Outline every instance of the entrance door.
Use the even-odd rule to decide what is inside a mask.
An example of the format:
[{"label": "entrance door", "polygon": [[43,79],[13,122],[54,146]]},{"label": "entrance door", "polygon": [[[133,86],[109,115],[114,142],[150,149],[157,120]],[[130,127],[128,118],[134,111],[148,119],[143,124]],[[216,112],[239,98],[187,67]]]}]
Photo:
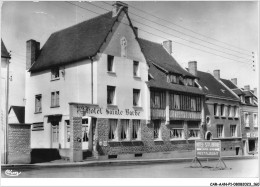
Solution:
[{"label": "entrance door", "polygon": [[255,151],[255,140],[248,140],[249,144],[249,152],[251,152]]},{"label": "entrance door", "polygon": [[89,130],[90,122],[90,118],[85,118],[87,119],[82,119],[82,149],[84,150],[88,149],[89,137]]},{"label": "entrance door", "polygon": [[51,127],[52,125],[51,132],[51,137],[52,141],[51,139],[52,144],[52,148],[59,148],[59,123],[58,121],[54,121],[52,122],[51,123]]}]

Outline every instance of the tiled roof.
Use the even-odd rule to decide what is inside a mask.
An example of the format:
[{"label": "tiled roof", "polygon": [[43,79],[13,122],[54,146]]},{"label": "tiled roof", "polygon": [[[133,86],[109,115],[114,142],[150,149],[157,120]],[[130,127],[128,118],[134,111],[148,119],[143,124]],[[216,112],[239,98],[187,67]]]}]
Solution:
[{"label": "tiled roof", "polygon": [[249,91],[248,90],[244,90],[245,96],[248,97],[255,97],[255,95]]},{"label": "tiled roof", "polygon": [[177,62],[164,48],[161,44],[153,42],[143,39],[139,38],[138,40],[141,47],[143,53],[147,61],[151,61],[167,71],[191,77],[195,77],[187,71],[182,68]]},{"label": "tiled roof", "polygon": [[204,72],[200,71],[198,71],[199,83],[202,87],[204,92],[209,96],[214,96],[222,98],[230,99],[235,100],[240,100],[223,85],[217,80],[214,77],[214,76],[209,73]]},{"label": "tiled roof", "polygon": [[96,55],[96,54],[105,40],[108,34],[115,22],[118,16],[112,17],[112,11],[107,13],[99,16],[70,27],[60,31],[53,33],[49,38],[40,51],[39,57],[37,59],[30,69],[30,71],[40,71],[51,67],[64,65],[70,63],[85,59],[92,56]]},{"label": "tiled roof", "polygon": [[245,94],[241,89],[237,88],[238,89],[233,89],[231,90],[239,96],[241,95],[245,95]]},{"label": "tiled roof", "polygon": [[24,123],[25,121],[25,107],[23,106],[11,106],[9,110],[9,114],[12,108],[14,112],[17,117],[17,118],[19,122],[20,123]]},{"label": "tiled roof", "polygon": [[3,41],[2,40],[1,38],[1,57],[6,58],[11,58],[10,55],[7,50]]},{"label": "tiled roof", "polygon": [[221,80],[225,85],[231,89],[237,89],[238,87],[233,83],[232,82],[232,81],[226,79],[222,79],[221,77]]},{"label": "tiled roof", "polygon": [[156,67],[156,66],[151,63],[149,63],[150,68],[149,69],[149,74],[153,75],[151,76],[154,78],[148,81],[150,82],[147,83],[149,87],[163,89],[171,90],[176,91],[188,93],[203,95],[205,95],[199,88],[195,87],[193,87],[181,85],[169,83],[167,81],[167,75]]}]

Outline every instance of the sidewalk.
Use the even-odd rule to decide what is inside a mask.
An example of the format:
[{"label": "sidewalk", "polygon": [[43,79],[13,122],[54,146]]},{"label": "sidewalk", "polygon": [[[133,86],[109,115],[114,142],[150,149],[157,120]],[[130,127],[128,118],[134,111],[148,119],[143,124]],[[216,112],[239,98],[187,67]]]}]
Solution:
[{"label": "sidewalk", "polygon": [[[164,163],[169,162],[173,163],[173,162],[177,163],[182,162],[191,162],[193,158],[173,158],[171,159],[144,159],[124,160],[85,160],[81,162],[71,162],[63,160],[56,160],[49,162],[30,164],[5,164],[1,165],[2,170],[3,169],[28,168],[51,167],[69,167],[90,166],[95,166],[116,165],[128,165],[147,164]],[[250,155],[246,156],[227,156],[221,158],[224,160],[228,160],[249,159],[258,159],[258,155]],[[206,161],[206,159],[205,159],[201,159],[199,160]],[[213,159],[209,159],[209,160],[213,160]],[[214,160],[218,160],[216,159],[214,159]]]}]

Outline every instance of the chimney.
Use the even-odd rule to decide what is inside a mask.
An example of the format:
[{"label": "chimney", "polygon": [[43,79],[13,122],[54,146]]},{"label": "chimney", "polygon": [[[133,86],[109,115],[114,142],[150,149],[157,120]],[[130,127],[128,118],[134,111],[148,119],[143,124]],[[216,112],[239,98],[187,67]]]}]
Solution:
[{"label": "chimney", "polygon": [[135,27],[134,28],[136,35],[137,39],[138,37],[138,29],[139,28]]},{"label": "chimney", "polygon": [[118,13],[122,6],[127,13],[128,11],[128,4],[124,3],[120,1],[116,1],[112,6],[113,6],[112,13],[112,17],[118,16],[117,15]]},{"label": "chimney", "polygon": [[197,62],[195,61],[191,61],[189,62],[188,63],[188,69],[189,73],[190,73],[195,76],[197,76]]},{"label": "chimney", "polygon": [[237,85],[237,78],[232,78],[231,81],[234,85]]},{"label": "chimney", "polygon": [[40,43],[34,40],[28,40],[26,43],[26,70],[29,70],[37,58],[39,54],[40,48]]},{"label": "chimney", "polygon": [[214,77],[218,80],[220,80],[220,70],[214,70],[213,73]]},{"label": "chimney", "polygon": [[249,91],[250,91],[250,85],[245,85],[244,88],[244,90]]},{"label": "chimney", "polygon": [[257,96],[257,88],[254,88],[254,95]]},{"label": "chimney", "polygon": [[169,54],[172,54],[172,41],[170,40],[165,41],[163,43],[163,47],[166,49]]}]

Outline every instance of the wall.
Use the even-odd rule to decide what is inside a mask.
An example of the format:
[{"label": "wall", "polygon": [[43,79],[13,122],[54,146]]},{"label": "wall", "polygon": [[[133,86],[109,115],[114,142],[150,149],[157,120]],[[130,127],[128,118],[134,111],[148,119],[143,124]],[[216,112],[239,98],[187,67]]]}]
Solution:
[{"label": "wall", "polygon": [[8,164],[27,164],[31,162],[31,158],[30,151],[31,153],[30,144],[30,134],[31,132],[30,125],[26,124],[9,124],[8,135]]},{"label": "wall", "polygon": [[8,115],[8,123],[19,123],[18,119],[13,109],[12,109]]}]

